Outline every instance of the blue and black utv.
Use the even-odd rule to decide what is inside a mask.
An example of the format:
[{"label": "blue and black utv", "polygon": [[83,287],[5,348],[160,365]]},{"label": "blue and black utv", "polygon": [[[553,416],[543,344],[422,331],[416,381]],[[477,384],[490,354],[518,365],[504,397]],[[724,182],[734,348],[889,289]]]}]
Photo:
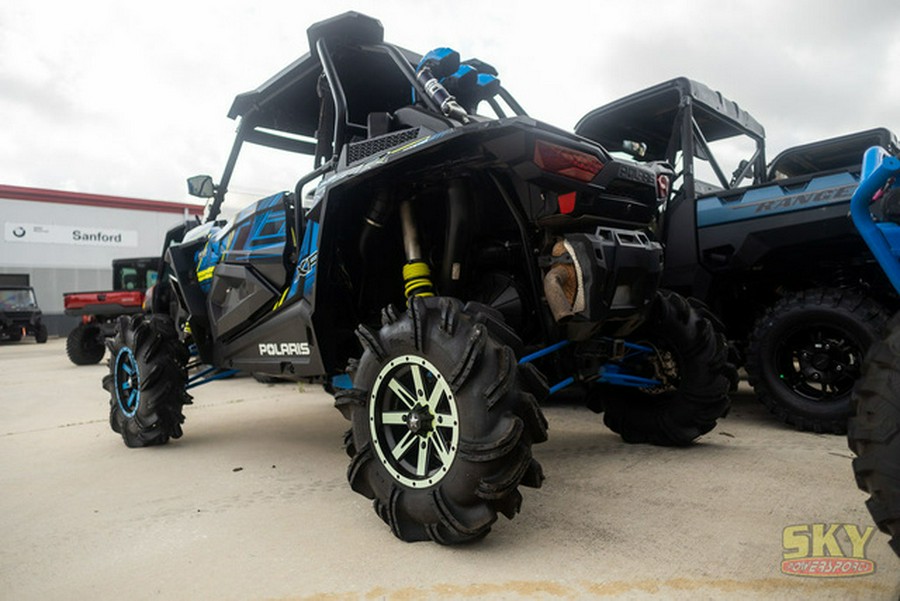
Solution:
[{"label": "blue and black utv", "polygon": [[[182,435],[189,346],[211,367],[322,381],[351,426],[345,438],[351,489],[373,500],[376,512],[400,539],[456,543],[484,537],[500,512],[511,519],[520,508],[519,485],[538,487],[544,478],[531,446],[545,440],[547,424],[538,404],[548,395],[575,383],[605,409],[605,423],[627,441],[685,446],[711,429],[728,408],[727,393],[734,370],[727,362],[725,339],[681,296],[658,288],[664,254],[656,233],[660,206],[671,172],[615,159],[598,144],[530,118],[500,84],[495,68],[442,47],[423,56],[384,42],[381,23],[358,13],[348,13],[313,25],[308,31],[310,52],[253,91],[237,96],[228,115],[239,121],[237,137],[221,180],[200,176],[188,180],[192,193],[211,198],[206,222],[172,232],[159,284],[151,291],[147,316],[121,319],[104,385],[110,393],[110,423],[130,447],[160,444]],[[217,220],[242,146],[251,144],[312,157],[312,172],[285,175],[279,191],[245,208],[228,224]]]},{"label": "blue and black utv", "polygon": [[743,363],[758,398],[781,420],[803,430],[844,433],[850,412],[850,394],[868,347],[882,337],[888,316],[900,307],[900,300],[849,219],[850,199],[860,180],[860,156],[873,144],[897,151],[896,137],[887,129],[874,129],[799,146],[781,152],[767,166],[764,127],[739,105],[701,83],[679,77],[615,101],[593,111],[580,120],[575,131],[613,151],[621,151],[647,165],[670,165],[676,172],[659,234],[665,246],[665,269],[661,285],[705,302],[718,318],[732,343],[734,363]]},{"label": "blue and black utv", "polygon": [[[858,486],[871,495],[866,504],[878,528],[891,536],[890,546],[900,557],[900,312],[890,321],[888,336],[873,346],[864,363],[862,376],[854,389],[853,402],[854,415],[849,422],[848,441],[850,449],[857,454],[853,466]],[[892,156],[885,148],[873,147],[864,155],[862,180],[851,201],[851,211],[854,223],[897,293],[900,294],[900,155]]]}]

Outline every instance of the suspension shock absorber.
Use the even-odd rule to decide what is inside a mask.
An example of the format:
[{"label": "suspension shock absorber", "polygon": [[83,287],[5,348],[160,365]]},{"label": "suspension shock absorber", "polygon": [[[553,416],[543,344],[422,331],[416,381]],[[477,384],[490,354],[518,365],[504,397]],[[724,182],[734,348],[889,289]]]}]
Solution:
[{"label": "suspension shock absorber", "polygon": [[400,205],[400,214],[402,227],[404,248],[407,261],[403,267],[404,291],[406,297],[419,296],[423,297],[434,296],[434,287],[432,282],[430,269],[427,263],[423,260],[410,199],[404,199]]}]

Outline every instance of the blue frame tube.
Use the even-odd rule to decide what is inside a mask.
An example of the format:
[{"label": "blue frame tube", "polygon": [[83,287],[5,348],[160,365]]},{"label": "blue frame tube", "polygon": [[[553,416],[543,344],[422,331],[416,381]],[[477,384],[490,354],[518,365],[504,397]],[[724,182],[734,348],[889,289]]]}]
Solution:
[{"label": "blue frame tube", "polygon": [[548,396],[554,394],[559,391],[565,388],[574,383],[574,377],[569,377],[549,388],[549,392]]},{"label": "blue frame tube", "polygon": [[565,340],[560,342],[559,342],[521,358],[518,363],[521,364],[525,364],[561,349],[570,344],[571,341]]},{"label": "blue frame tube", "polygon": [[900,161],[897,157],[887,156],[884,150],[878,147],[872,147],[865,153],[863,163],[863,177],[851,200],[851,218],[866,243],[881,266],[896,291],[900,294],[900,258],[894,256],[886,240],[878,228],[870,212],[869,207],[873,197],[891,177],[900,174]]},{"label": "blue frame tube", "polygon": [[235,369],[224,370],[206,378],[207,374],[218,370],[214,367],[210,367],[189,378],[186,389],[190,389],[213,381],[231,377],[240,371]]},{"label": "blue frame tube", "polygon": [[[648,387],[660,384],[657,380],[621,373],[617,364],[607,364],[599,369],[599,382],[626,387]],[[555,352],[569,345],[571,341],[563,340],[521,358],[518,363],[525,364]],[[653,352],[653,348],[624,341],[624,347],[633,350],[626,358],[637,354]],[[551,395],[569,386],[575,382],[575,377],[568,377],[549,388],[549,394]]]}]

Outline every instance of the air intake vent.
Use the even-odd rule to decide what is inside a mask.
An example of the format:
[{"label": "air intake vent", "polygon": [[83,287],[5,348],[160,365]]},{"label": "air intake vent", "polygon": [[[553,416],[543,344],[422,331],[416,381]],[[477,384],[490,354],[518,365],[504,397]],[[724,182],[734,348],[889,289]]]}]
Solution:
[{"label": "air intake vent", "polygon": [[419,136],[419,128],[411,128],[365,140],[348,144],[347,153],[347,162],[350,164],[413,140]]}]

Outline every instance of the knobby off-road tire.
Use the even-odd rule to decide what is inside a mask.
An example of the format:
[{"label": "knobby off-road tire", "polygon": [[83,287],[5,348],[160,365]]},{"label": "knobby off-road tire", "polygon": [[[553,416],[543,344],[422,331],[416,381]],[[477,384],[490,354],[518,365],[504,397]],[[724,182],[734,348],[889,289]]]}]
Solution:
[{"label": "knobby off-road tire", "polygon": [[878,528],[891,536],[890,545],[900,557],[900,319],[894,318],[891,335],[885,340],[875,344],[866,359],[862,376],[855,387],[851,404],[855,417],[850,418],[848,430],[848,442],[850,449],[858,456],[852,461],[858,487],[871,495],[866,504]]},{"label": "knobby off-road tire", "polygon": [[685,446],[714,428],[718,419],[726,414],[730,406],[728,394],[735,371],[735,367],[727,362],[727,346],[724,336],[716,332],[708,320],[678,294],[661,290],[657,294],[649,319],[629,338],[640,344],[653,347],[657,353],[649,360],[654,364],[657,379],[663,379],[663,385],[653,389],[640,389],[604,387],[604,423],[629,443],[648,443],[665,446]]},{"label": "knobby off-road tire", "polygon": [[108,344],[110,350],[109,373],[103,378],[103,386],[110,394],[110,425],[115,432],[120,433],[127,447],[140,447],[165,444],[171,438],[178,438],[182,435],[183,405],[191,403],[191,397],[186,391],[187,376],[185,367],[189,354],[184,345],[179,340],[173,321],[166,315],[136,315],[131,317],[121,316],[117,322],[116,335]]},{"label": "knobby off-road tire", "polygon": [[35,334],[35,339],[38,344],[42,344],[47,342],[49,335],[47,326],[42,323],[37,326]]},{"label": "knobby off-road tire", "polygon": [[100,328],[94,324],[80,324],[70,332],[66,340],[66,351],[70,361],[76,365],[89,365],[99,363],[104,356],[106,348]]},{"label": "knobby off-road tire", "polygon": [[412,542],[430,539],[442,544],[460,543],[485,537],[500,513],[511,519],[519,511],[522,498],[517,486],[539,487],[544,479],[539,463],[532,457],[531,445],[546,440],[546,422],[537,404],[547,393],[546,382],[532,366],[518,366],[514,348],[521,343],[489,307],[448,298],[412,299],[406,313],[399,315],[389,307],[383,313],[383,327],[376,332],[362,325],[356,332],[365,350],[355,369],[351,367],[354,388],[337,394],[335,405],[353,425],[344,443],[352,457],[347,476],[353,490],[374,501],[374,509],[399,539]]},{"label": "knobby off-road tire", "polygon": [[861,374],[862,361],[869,347],[886,334],[887,312],[880,304],[856,291],[824,288],[792,293],[779,300],[756,324],[749,341],[746,366],[749,381],[759,399],[778,419],[800,430],[839,434],[847,433],[847,421],[851,414],[850,401],[853,386]]},{"label": "knobby off-road tire", "polygon": [[745,361],[742,353],[733,340],[729,337],[726,325],[709,307],[706,303],[694,297],[687,297],[686,299],[689,305],[702,317],[709,321],[715,333],[723,335],[726,341],[726,356],[729,367],[726,374],[729,379],[730,385],[729,392],[736,392],[739,385],[740,379],[738,367],[743,365]]}]

